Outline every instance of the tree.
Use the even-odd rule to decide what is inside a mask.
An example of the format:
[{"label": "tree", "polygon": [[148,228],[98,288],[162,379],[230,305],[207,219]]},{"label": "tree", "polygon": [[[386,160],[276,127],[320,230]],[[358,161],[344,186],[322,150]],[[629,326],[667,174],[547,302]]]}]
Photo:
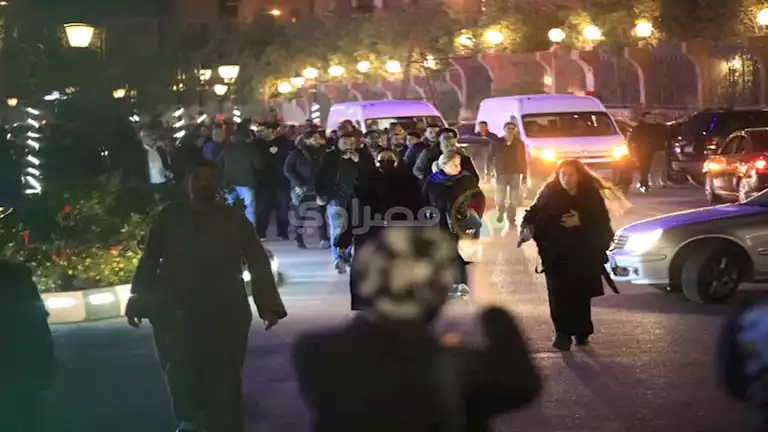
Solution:
[{"label": "tree", "polygon": [[721,43],[736,40],[743,34],[742,22],[745,11],[745,2],[741,0],[659,0],[659,29],[668,37],[680,41],[694,40],[699,39],[717,43]]}]

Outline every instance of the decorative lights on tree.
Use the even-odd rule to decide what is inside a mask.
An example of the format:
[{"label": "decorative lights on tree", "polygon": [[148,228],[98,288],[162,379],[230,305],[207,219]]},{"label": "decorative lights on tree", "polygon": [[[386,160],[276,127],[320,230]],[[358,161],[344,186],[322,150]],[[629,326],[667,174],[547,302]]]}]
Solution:
[{"label": "decorative lights on tree", "polygon": [[32,127],[22,139],[26,139],[25,143],[28,145],[29,149],[25,160],[27,164],[22,177],[23,183],[26,188],[24,192],[29,195],[42,193],[42,181],[41,162],[39,158],[39,151],[41,147],[41,142],[40,138],[42,138],[40,128],[42,124],[41,116],[41,112],[33,108],[27,108],[25,110],[29,115],[26,121]]},{"label": "decorative lights on tree", "polygon": [[179,107],[172,115],[174,121],[173,128],[174,133],[173,137],[177,139],[181,139],[186,133],[186,128],[185,130],[186,122],[184,117],[185,111],[184,107]]}]

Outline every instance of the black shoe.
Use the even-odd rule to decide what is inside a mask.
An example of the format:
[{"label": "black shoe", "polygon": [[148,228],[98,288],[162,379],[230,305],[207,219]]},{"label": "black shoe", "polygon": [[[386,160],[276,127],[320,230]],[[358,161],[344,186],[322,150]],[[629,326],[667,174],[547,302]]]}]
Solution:
[{"label": "black shoe", "polygon": [[640,184],[638,184],[637,187],[638,190],[645,194],[649,192],[650,190],[649,186]]},{"label": "black shoe", "polygon": [[570,351],[572,343],[570,336],[562,334],[557,334],[554,339],[552,345],[555,348],[560,351]]},{"label": "black shoe", "polygon": [[575,345],[580,346],[584,346],[589,345],[589,337],[588,335],[586,336],[575,336],[574,339]]},{"label": "black shoe", "polygon": [[499,212],[496,219],[497,223],[502,224],[504,221],[504,214],[503,212]]},{"label": "black shoe", "polygon": [[304,241],[303,237],[297,236],[296,239],[296,244],[299,249],[307,249],[307,247]]},{"label": "black shoe", "polygon": [[285,234],[283,235],[282,235],[277,236],[283,240],[283,241],[287,241],[291,239],[290,238],[289,235]]},{"label": "black shoe", "polygon": [[347,273],[347,267],[346,263],[342,260],[336,260],[334,264],[337,274],[338,274],[342,275]]}]

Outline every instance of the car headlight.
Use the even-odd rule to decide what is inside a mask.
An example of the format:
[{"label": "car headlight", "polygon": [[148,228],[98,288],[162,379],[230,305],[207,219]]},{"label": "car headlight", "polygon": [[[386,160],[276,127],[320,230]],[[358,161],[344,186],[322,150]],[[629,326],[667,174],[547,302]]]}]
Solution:
[{"label": "car headlight", "polygon": [[532,148],[530,152],[532,156],[543,160],[549,162],[557,162],[557,154],[554,150],[548,149]]},{"label": "car headlight", "polygon": [[651,249],[658,241],[663,233],[663,229],[657,229],[652,231],[641,233],[631,235],[628,240],[624,248],[626,250],[632,253],[641,254]]},{"label": "car headlight", "polygon": [[613,158],[616,159],[620,159],[624,157],[629,155],[629,149],[627,145],[625,144],[621,144],[623,145],[618,146],[613,149]]}]

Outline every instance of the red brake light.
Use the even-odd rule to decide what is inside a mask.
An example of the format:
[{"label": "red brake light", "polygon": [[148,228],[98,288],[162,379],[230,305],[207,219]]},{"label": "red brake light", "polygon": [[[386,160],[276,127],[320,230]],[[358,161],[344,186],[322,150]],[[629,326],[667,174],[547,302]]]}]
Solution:
[{"label": "red brake light", "polygon": [[758,159],[758,160],[754,162],[754,167],[758,170],[763,170],[767,168],[768,166],[768,161],[767,161],[763,159]]}]

